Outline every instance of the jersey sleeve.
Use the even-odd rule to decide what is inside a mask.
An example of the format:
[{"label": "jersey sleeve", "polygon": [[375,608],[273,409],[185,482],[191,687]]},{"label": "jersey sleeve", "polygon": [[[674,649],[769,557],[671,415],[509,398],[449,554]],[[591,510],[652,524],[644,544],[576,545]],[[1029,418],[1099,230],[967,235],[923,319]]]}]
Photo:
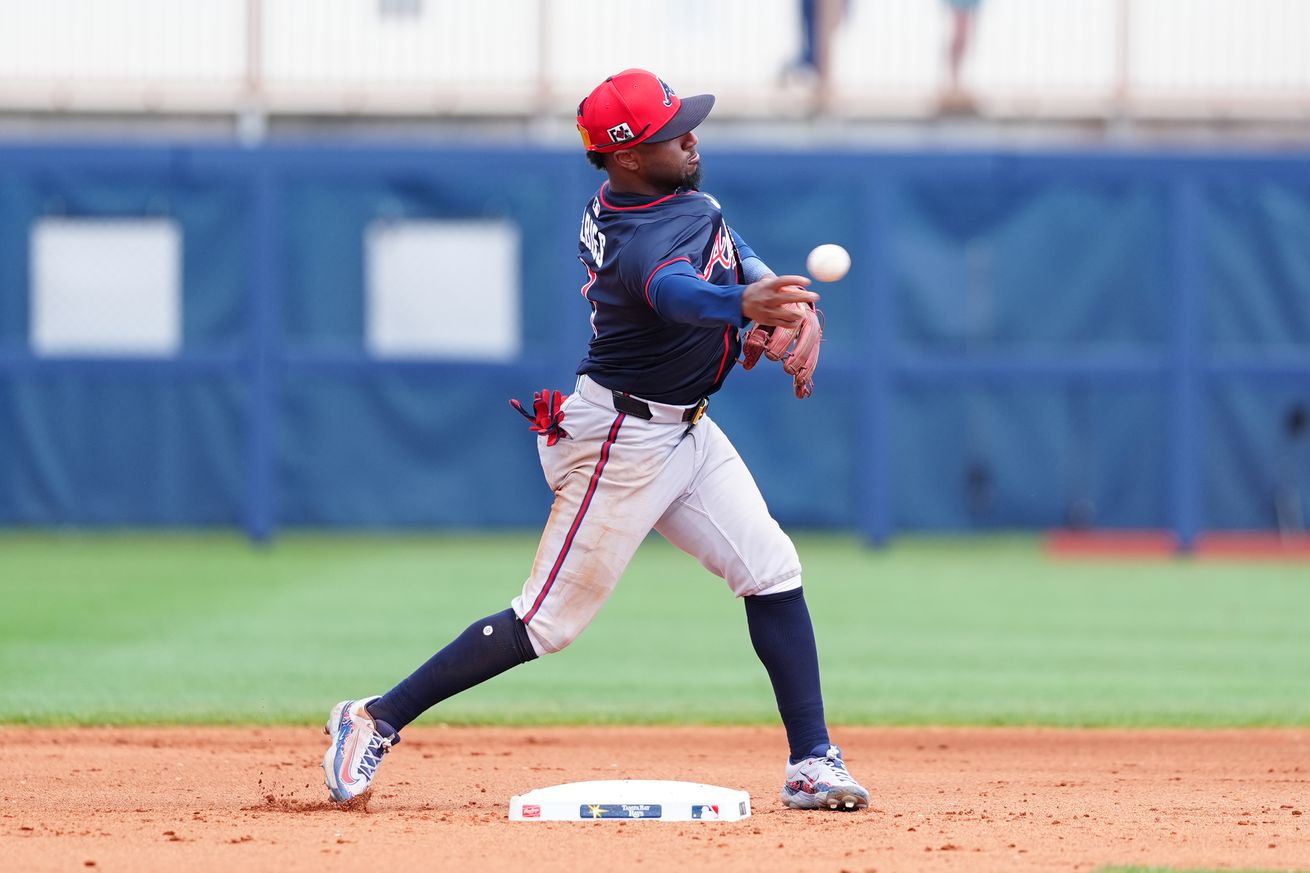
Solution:
[{"label": "jersey sleeve", "polygon": [[774,275],[774,271],[761,259],[736,231],[729,227],[729,231],[741,266],[741,276],[748,284],[757,281],[767,276]]},{"label": "jersey sleeve", "polygon": [[759,257],[742,237],[738,234],[736,230],[729,227],[729,232],[733,243],[737,251],[738,256],[740,260],[744,261],[749,258],[754,258],[758,259]]},{"label": "jersey sleeve", "polygon": [[666,320],[702,326],[737,325],[742,324],[742,297],[744,285],[716,285],[702,279],[686,260],[678,260],[657,270],[647,287],[647,298],[654,309]]},{"label": "jersey sleeve", "polygon": [[667,220],[642,226],[628,244],[619,265],[620,278],[631,294],[646,304],[666,320],[702,326],[741,324],[741,285],[717,285],[704,280],[695,267],[703,258],[707,240],[719,218],[716,212],[681,217],[678,221]]}]

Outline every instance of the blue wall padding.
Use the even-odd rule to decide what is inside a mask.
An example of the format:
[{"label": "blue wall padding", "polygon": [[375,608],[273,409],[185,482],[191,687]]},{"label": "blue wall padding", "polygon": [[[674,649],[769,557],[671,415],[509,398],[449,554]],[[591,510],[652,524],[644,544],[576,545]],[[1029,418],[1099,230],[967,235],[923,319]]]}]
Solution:
[{"label": "blue wall padding", "polygon": [[[0,524],[242,526],[259,538],[283,526],[382,528],[540,525],[549,507],[533,440],[505,400],[547,386],[569,390],[589,333],[576,250],[579,214],[601,178],[577,153],[528,148],[397,148],[361,145],[236,147],[193,145],[51,146],[0,144]],[[841,242],[855,257],[850,277],[822,290],[826,332],[815,397],[797,402],[777,364],[735,373],[710,410],[736,443],[779,520],[786,525],[862,529],[876,540],[893,531],[1081,527],[1272,529],[1310,515],[1310,158],[1289,154],[730,152],[702,143],[707,184],[735,228],[777,272],[802,272],[806,252],[819,242]],[[364,234],[373,223],[409,219],[500,219],[521,228],[523,356],[507,364],[370,359],[364,350]],[[183,229],[183,353],[174,360],[39,359],[28,347],[31,226],[43,217],[170,217]]]}]

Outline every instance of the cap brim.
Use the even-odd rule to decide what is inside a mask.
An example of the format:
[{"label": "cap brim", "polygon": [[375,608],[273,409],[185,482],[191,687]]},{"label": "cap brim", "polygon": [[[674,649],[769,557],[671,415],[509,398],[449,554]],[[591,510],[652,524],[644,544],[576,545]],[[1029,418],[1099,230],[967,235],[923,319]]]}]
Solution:
[{"label": "cap brim", "polygon": [[652,143],[667,141],[682,136],[695,128],[705,120],[715,103],[714,95],[705,94],[682,98],[678,112],[663,126],[643,141]]}]

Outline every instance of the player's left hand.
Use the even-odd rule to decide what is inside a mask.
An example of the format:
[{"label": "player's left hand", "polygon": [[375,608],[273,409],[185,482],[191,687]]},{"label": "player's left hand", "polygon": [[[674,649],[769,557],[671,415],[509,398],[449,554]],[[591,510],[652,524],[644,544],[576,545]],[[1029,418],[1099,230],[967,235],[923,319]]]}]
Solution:
[{"label": "player's left hand", "polygon": [[798,399],[805,399],[813,394],[813,375],[817,365],[822,329],[817,310],[809,303],[789,303],[801,317],[795,327],[779,327],[756,325],[747,333],[742,342],[744,370],[752,368],[762,355],[771,360],[782,361],[784,370],[794,377],[794,391]]}]

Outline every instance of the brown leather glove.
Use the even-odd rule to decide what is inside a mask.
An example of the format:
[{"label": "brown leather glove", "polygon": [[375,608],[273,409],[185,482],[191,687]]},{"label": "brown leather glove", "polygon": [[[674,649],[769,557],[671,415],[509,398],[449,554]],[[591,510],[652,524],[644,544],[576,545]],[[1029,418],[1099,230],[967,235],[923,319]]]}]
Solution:
[{"label": "brown leather glove", "polygon": [[750,370],[762,355],[773,361],[782,361],[784,370],[793,376],[795,394],[798,399],[805,399],[813,394],[813,375],[817,366],[822,329],[817,310],[811,304],[793,303],[787,305],[802,312],[802,320],[796,328],[790,328],[756,325],[748,331],[742,342],[742,367]]}]

